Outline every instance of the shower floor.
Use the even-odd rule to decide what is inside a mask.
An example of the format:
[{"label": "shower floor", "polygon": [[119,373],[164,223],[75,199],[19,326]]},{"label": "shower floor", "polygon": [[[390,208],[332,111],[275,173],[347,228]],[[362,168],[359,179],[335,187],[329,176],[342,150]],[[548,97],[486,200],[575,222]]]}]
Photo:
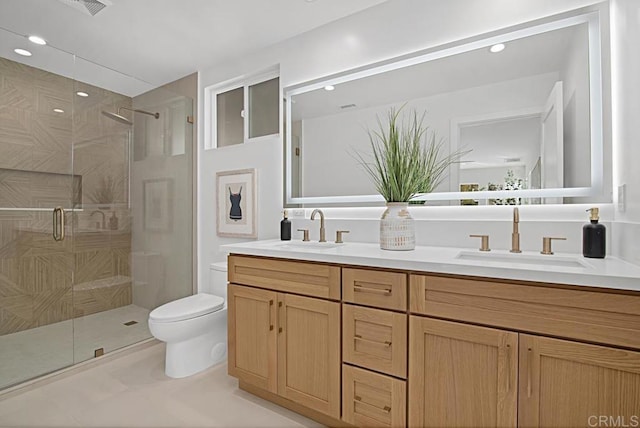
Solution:
[{"label": "shower floor", "polygon": [[[94,357],[94,349],[103,348],[106,353],[151,337],[147,323],[149,310],[135,305],[129,305],[99,313],[6,335],[0,336],[0,389],[19,383],[24,381]],[[130,321],[138,321],[134,324],[126,325]]]}]

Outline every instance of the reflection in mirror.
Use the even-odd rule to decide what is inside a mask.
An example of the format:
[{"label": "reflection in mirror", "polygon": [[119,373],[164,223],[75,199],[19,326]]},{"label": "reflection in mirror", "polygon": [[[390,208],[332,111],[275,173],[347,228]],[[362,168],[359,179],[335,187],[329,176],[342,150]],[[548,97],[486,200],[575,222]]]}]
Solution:
[{"label": "reflection in mirror", "polygon": [[[461,161],[450,168],[449,177],[431,194],[421,196],[431,204],[556,203],[571,203],[574,197],[591,196],[601,186],[602,152],[600,74],[597,58],[600,48],[589,45],[589,36],[598,34],[597,13],[591,13],[520,29],[487,38],[434,50],[421,56],[383,64],[349,74],[344,74],[285,89],[287,104],[287,204],[321,203],[383,203],[372,184],[352,153],[371,151],[367,130],[376,129],[378,118],[383,119],[388,108],[406,103],[408,108],[426,112],[425,122],[452,152],[457,149],[472,150]],[[497,41],[503,42],[506,48],[496,54],[489,48]],[[335,90],[324,90],[329,83]]]}]

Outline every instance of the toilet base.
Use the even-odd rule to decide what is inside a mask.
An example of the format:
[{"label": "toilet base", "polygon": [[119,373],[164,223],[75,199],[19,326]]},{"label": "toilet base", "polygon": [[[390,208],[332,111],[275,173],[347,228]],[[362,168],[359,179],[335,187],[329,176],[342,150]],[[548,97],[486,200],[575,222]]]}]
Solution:
[{"label": "toilet base", "polygon": [[222,310],[215,318],[221,318],[215,323],[215,327],[205,334],[184,341],[178,342],[166,343],[165,369],[165,373],[168,377],[175,378],[182,378],[190,376],[200,372],[212,366],[225,360],[227,355],[226,332],[227,328],[226,323],[226,310]]}]

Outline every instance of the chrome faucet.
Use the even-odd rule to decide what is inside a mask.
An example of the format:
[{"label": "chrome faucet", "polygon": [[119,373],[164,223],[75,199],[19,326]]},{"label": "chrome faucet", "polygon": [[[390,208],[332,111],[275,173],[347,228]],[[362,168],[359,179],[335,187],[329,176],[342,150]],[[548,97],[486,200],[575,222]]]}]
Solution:
[{"label": "chrome faucet", "polygon": [[320,237],[319,242],[326,242],[326,238],[325,233],[326,235],[325,226],[325,218],[323,212],[319,209],[315,209],[311,214],[310,220],[314,220],[315,219],[315,215],[318,214],[320,215]]},{"label": "chrome faucet", "polygon": [[106,221],[104,212],[100,211],[101,210],[96,210],[91,213],[90,217],[94,217],[92,216],[97,213],[101,214],[102,218],[101,227],[102,229],[106,229]]},{"label": "chrome faucet", "polygon": [[521,253],[520,246],[519,222],[519,211],[516,206],[513,211],[513,220],[512,243],[512,247],[510,252],[515,253]]}]

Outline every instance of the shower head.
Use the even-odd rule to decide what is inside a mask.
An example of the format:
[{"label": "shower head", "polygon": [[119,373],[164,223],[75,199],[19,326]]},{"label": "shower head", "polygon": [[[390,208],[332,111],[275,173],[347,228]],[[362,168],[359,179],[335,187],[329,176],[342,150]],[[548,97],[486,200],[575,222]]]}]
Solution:
[{"label": "shower head", "polygon": [[112,119],[120,123],[127,125],[133,125],[133,122],[123,116],[119,114],[107,111],[102,111],[103,115]]},{"label": "shower head", "polygon": [[158,119],[160,115],[158,112],[153,113],[146,111],[137,109],[133,109],[125,107],[119,107],[116,114],[112,112],[106,111],[102,111],[102,114],[120,123],[127,125],[133,125],[133,122],[120,114],[123,109],[152,116],[156,119]]}]

